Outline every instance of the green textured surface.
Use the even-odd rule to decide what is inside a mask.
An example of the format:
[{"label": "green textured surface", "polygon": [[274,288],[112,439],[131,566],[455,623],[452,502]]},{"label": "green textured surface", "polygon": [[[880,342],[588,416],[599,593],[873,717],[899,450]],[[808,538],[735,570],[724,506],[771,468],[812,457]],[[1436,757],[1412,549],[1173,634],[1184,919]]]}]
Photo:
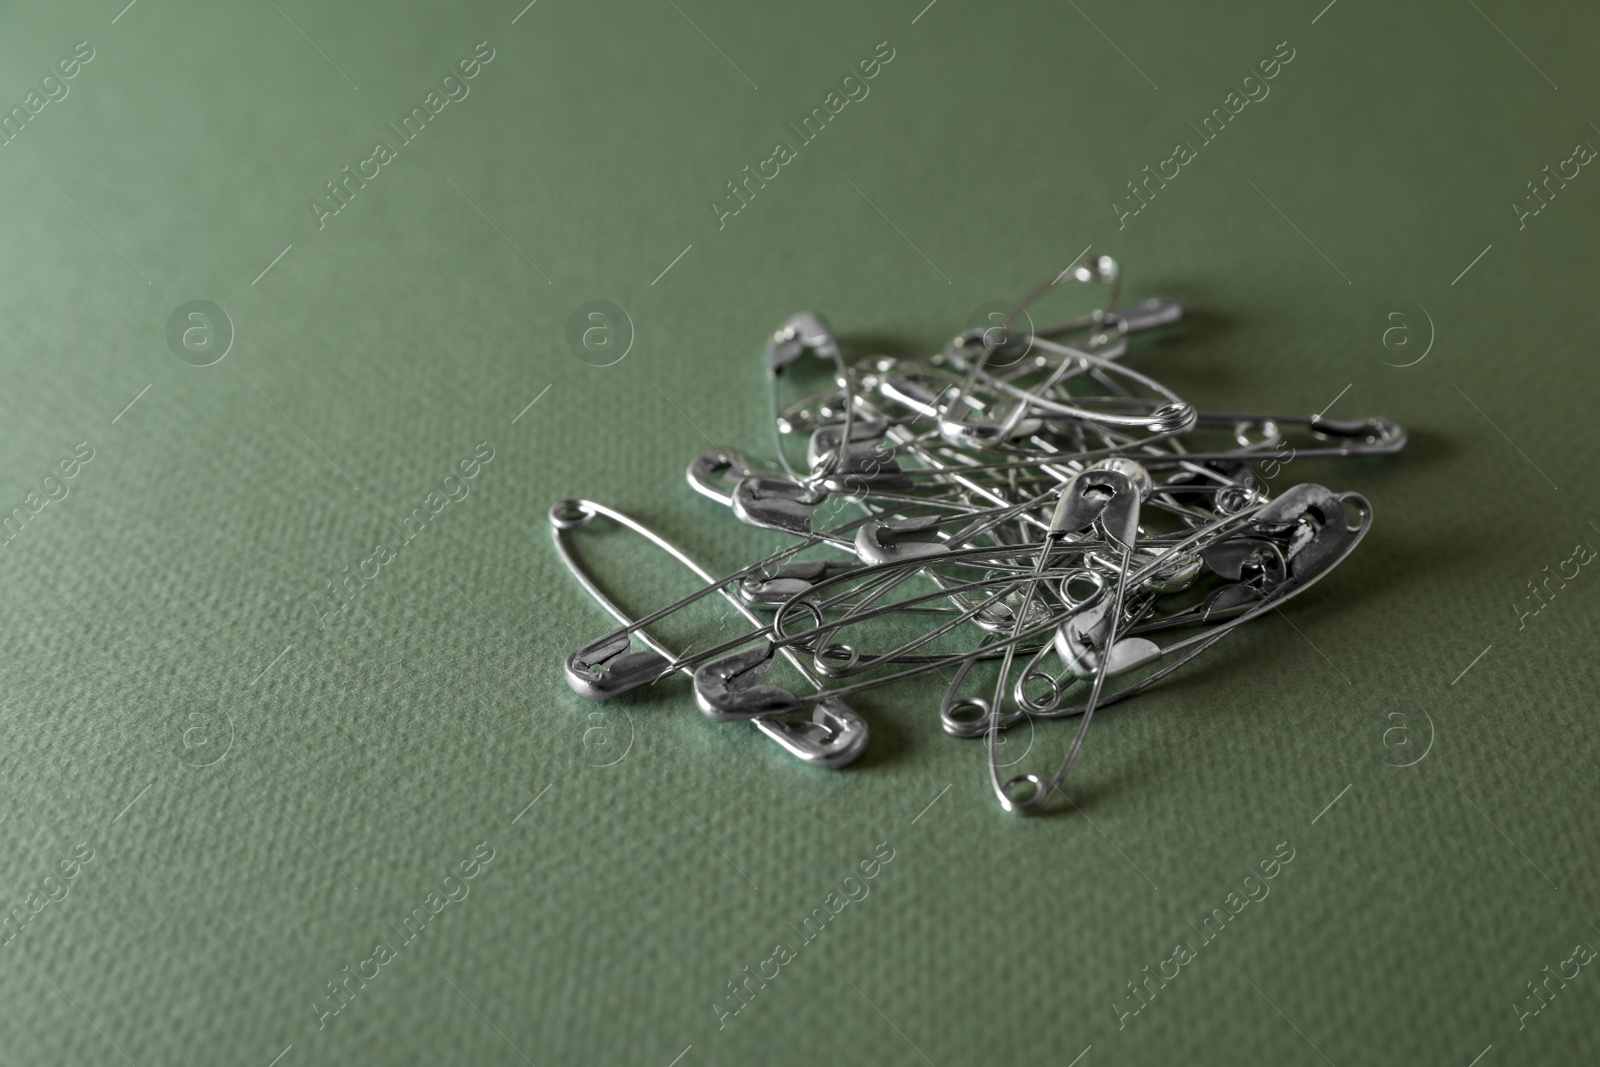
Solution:
[{"label": "green textured surface", "polygon": [[[1594,661],[1600,577],[1587,567],[1521,629],[1514,604],[1581,541],[1600,546],[1593,424],[1600,176],[1587,167],[1521,230],[1510,203],[1578,142],[1597,142],[1594,7],[1493,2],[988,5],[726,3],[362,5],[67,2],[0,9],[0,110],[12,108],[81,39],[96,55],[1,151],[0,509],[22,506],[50,467],[86,440],[95,458],[0,551],[0,904],[19,909],[81,842],[95,857],[0,950],[0,1061],[8,1063],[628,1063],[751,1063],[1069,1063],[1209,1062],[1459,1064],[1594,1063],[1600,977],[1587,968],[1519,1030],[1527,984],[1599,937]],[[681,472],[707,439],[768,454],[760,338],[793,310],[816,308],[843,334],[931,350],[984,301],[1014,298],[1092,243],[1123,262],[1130,296],[1177,297],[1194,312],[1180,339],[1137,358],[1204,408],[1390,415],[1414,430],[1407,456],[1290,471],[1371,496],[1376,528],[1349,562],[1283,614],[1254,623],[1173,682],[1098,721],[1071,793],[1083,812],[1019,821],[994,805],[979,748],[942,735],[928,688],[871,696],[872,750],[842,774],[798,768],[746,728],[708,723],[680,682],[595,715],[560,683],[560,655],[606,626],[550,550],[544,509],[579,492],[639,515],[717,569],[770,542],[687,491]],[[723,229],[708,205],[885,40],[895,52],[870,87]],[[320,231],[308,203],[484,40],[495,58]],[[1109,204],[1286,40],[1294,61],[1124,229]],[[339,618],[319,627],[321,595],[486,440],[495,457]],[[894,861],[723,1030],[712,1007],[883,841]],[[1113,1006],[1284,840],[1294,861],[1124,1029]],[[494,860],[321,1029],[313,1002],[371,952],[482,841]],[[567,316],[591,298],[625,307],[638,336],[626,360],[599,370],[568,352]],[[226,359],[198,369],[168,351],[167,317],[194,298],[220,303],[238,333]],[[636,609],[688,586],[662,559],[595,535],[603,579]],[[1415,367],[1389,367],[1365,339],[1373,311],[1397,298],[1425,307],[1438,340]],[[1405,769],[1377,758],[1392,710],[1435,728],[1428,756]],[[1067,733],[1040,727],[1034,764],[1054,761]]]}]

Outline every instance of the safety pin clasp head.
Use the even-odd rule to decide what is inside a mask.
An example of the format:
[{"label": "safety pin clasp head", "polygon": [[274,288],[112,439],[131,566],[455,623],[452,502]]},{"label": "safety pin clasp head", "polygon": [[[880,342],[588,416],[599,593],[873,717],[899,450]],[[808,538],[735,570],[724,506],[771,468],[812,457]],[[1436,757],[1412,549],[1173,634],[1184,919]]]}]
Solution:
[{"label": "safety pin clasp head", "polygon": [[829,561],[800,561],[783,565],[774,574],[749,575],[740,581],[740,596],[746,602],[757,606],[774,607],[809,592],[816,583],[824,578],[830,566]]},{"label": "safety pin clasp head", "polygon": [[1055,646],[1072,675],[1079,680],[1091,680],[1100,670],[1104,658],[1106,678],[1113,678],[1160,659],[1163,654],[1161,647],[1142,637],[1130,636],[1116,640],[1107,652],[1090,645],[1078,635],[1069,632],[1067,624],[1057,631]]},{"label": "safety pin clasp head", "polygon": [[[1053,641],[1054,648],[1071,674],[1078,679],[1091,679],[1099,671],[1102,658],[1107,660],[1106,677],[1113,677],[1159,659],[1163,653],[1159,647],[1144,638],[1127,636],[1112,642],[1108,652],[1106,646],[1112,632],[1111,609],[1115,598],[1111,594],[1110,578],[1096,571],[1085,569],[1070,574],[1061,581],[1061,597],[1074,611],[1057,629]],[[1081,599],[1074,595],[1073,589],[1086,584],[1091,588]]]},{"label": "safety pin clasp head", "polygon": [[731,504],[732,490],[738,481],[754,473],[742,455],[720,449],[714,449],[698,454],[686,470],[687,483],[698,493],[726,506]]},{"label": "safety pin clasp head", "polygon": [[949,553],[949,548],[938,539],[938,527],[941,520],[937,515],[913,518],[892,520],[870,520],[858,528],[855,540],[855,549],[859,559],[868,564],[888,564]]},{"label": "safety pin clasp head", "polygon": [[570,688],[577,694],[589,699],[607,699],[655,682],[672,670],[671,661],[654,651],[630,652],[630,636],[625,632],[614,632],[569,653],[564,662],[564,676]]},{"label": "safety pin clasp head", "polygon": [[841,424],[821,426],[814,430],[808,442],[807,453],[807,464],[814,469],[841,450],[852,452],[859,451],[873,452],[888,430],[887,419],[867,420],[863,419],[852,422],[847,442]]},{"label": "safety pin clasp head", "polygon": [[708,717],[720,721],[737,721],[799,710],[802,706],[793,692],[781,686],[758,684],[772,664],[775,648],[773,642],[764,640],[750,649],[704,664],[695,672],[694,687],[697,704]]},{"label": "safety pin clasp head", "polygon": [[1062,492],[1051,520],[1048,536],[1055,539],[1074,533],[1081,533],[1098,524],[1107,540],[1125,549],[1130,549],[1136,539],[1139,510],[1139,491],[1128,474],[1116,469],[1099,468],[1085,470],[1073,478]]},{"label": "safety pin clasp head", "polygon": [[1005,435],[1003,427],[992,420],[983,418],[974,419],[969,416],[982,410],[962,393],[953,393],[951,400],[940,414],[937,423],[941,438],[947,443],[960,448],[979,450],[990,448],[1002,442]]},{"label": "safety pin clasp head", "polygon": [[790,317],[768,340],[765,350],[765,359],[770,374],[777,376],[792,363],[809,351],[828,359],[841,360],[842,356],[834,336],[818,315],[810,312],[800,312]]},{"label": "safety pin clasp head", "polygon": [[1394,421],[1378,417],[1355,420],[1326,419],[1319,415],[1311,418],[1309,425],[1314,436],[1326,440],[1351,443],[1360,446],[1340,450],[1344,454],[1356,453],[1375,453],[1390,454],[1400,452],[1408,441],[1408,434],[1404,427]]},{"label": "safety pin clasp head", "polygon": [[1261,509],[1252,521],[1255,528],[1265,533],[1288,538],[1287,556],[1290,572],[1298,583],[1318,573],[1336,555],[1348,535],[1348,519],[1341,498],[1323,486],[1312,483],[1302,483],[1292,487]]},{"label": "safety pin clasp head", "polygon": [[735,486],[731,495],[732,510],[737,518],[748,524],[778,530],[807,538],[814,532],[809,508],[824,501],[828,494],[784,479],[755,475],[741,479]]},{"label": "safety pin clasp head", "polygon": [[838,699],[830,698],[815,705],[810,720],[789,720],[773,718],[756,718],[754,725],[799,759],[816,766],[835,768],[848,764],[863,752],[869,739],[868,725],[863,718]]}]

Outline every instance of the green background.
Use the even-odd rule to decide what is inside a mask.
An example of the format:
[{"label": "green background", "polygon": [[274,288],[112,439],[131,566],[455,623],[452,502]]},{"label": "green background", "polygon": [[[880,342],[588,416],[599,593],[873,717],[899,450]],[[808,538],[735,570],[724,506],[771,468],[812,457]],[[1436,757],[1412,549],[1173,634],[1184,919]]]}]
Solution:
[{"label": "green background", "polygon": [[[1600,179],[1587,167],[1521,230],[1511,203],[1583,141],[1599,143],[1594,8],[1481,1],[1175,4],[672,3],[216,4],[69,0],[0,10],[0,111],[14,107],[80,39],[96,56],[1,152],[0,507],[9,513],[82,440],[95,457],[0,553],[0,904],[15,909],[83,842],[96,857],[0,951],[0,1061],[19,1063],[673,1063],[1062,1063],[1460,1064],[1594,1062],[1600,977],[1587,968],[1521,1030],[1514,1004],[1596,930],[1595,572],[1589,567],[1519,627],[1526,589],[1596,530],[1594,308]],[[1405,456],[1336,464],[1300,458],[1286,474],[1368,494],[1377,523],[1350,561],[1282,614],[1256,621],[1166,686],[1099,719],[1061,814],[1024,821],[997,809],[978,748],[939,731],[933,685],[856,700],[874,730],[868,755],[839,774],[801,768],[745,727],[706,721],[679,678],[612,706],[585,705],[560,682],[561,655],[608,626],[553,555],[544,511],[579,493],[636,514],[716,570],[776,543],[686,489],[683,468],[711,439],[771,461],[761,339],[795,309],[819,310],[859,351],[930,352],[986,301],[1014,299],[1091,245],[1123,263],[1127,298],[1176,297],[1192,309],[1182,332],[1132,357],[1204,409],[1389,416],[1413,430]],[[723,229],[709,205],[884,40],[895,51],[870,88]],[[322,230],[308,204],[484,40],[494,60]],[[1285,40],[1293,63],[1123,229],[1111,204]],[[712,1005],[883,841],[895,856],[854,903],[721,1030]],[[1113,1006],[1284,840],[1294,862],[1124,1030]],[[342,615],[320,627],[315,604],[484,440],[495,458]],[[313,1003],[485,840],[495,859],[323,1029]],[[659,556],[596,530],[581,543],[604,583],[639,611],[693,584]],[[636,336],[625,360],[597,369],[568,350],[567,317],[595,298],[625,308]],[[168,349],[167,318],[195,298],[222,306],[237,334],[224,360],[195,368]],[[1437,336],[1420,364],[1368,345],[1373,313],[1400,298],[1423,307]],[[1424,759],[1401,769],[1380,759],[1393,712]],[[1068,732],[1043,724],[1027,766],[1054,764]]]}]

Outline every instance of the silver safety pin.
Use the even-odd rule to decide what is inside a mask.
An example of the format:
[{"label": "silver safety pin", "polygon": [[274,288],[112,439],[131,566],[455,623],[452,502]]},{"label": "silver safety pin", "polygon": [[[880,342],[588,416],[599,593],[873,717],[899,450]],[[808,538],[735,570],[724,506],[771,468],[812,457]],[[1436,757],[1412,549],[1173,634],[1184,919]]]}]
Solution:
[{"label": "silver safety pin", "polygon": [[[549,517],[556,549],[571,573],[596,602],[668,662],[676,658],[643,629],[632,629],[635,624],[599,589],[572,557],[561,535],[589,524],[598,515],[603,515],[656,545],[709,585],[715,585],[732,606],[758,628],[762,623],[749,609],[681,550],[627,515],[593,501],[568,498],[551,507]],[[795,757],[817,766],[841,767],[855,759],[865,748],[869,732],[866,722],[840,700],[824,700],[813,705],[810,723],[755,718],[752,725]],[[814,682],[797,658],[792,659],[797,670]]]}]

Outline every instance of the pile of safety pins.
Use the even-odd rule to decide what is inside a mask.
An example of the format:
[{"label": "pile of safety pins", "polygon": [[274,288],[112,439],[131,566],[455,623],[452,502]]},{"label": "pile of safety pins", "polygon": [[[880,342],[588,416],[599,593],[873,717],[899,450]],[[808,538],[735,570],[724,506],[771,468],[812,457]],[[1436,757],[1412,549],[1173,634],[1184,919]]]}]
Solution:
[{"label": "pile of safety pins", "polygon": [[[746,523],[793,536],[783,549],[717,579],[658,535],[616,510],[588,500],[563,500],[550,511],[556,546],[579,581],[622,625],[566,657],[565,680],[580,696],[604,700],[682,672],[691,675],[696,703],[714,721],[746,720],[795,757],[818,766],[841,767],[864,750],[868,726],[844,700],[935,671],[948,683],[940,708],[941,727],[956,738],[986,738],[990,782],[1004,809],[1038,811],[1059,790],[1081,749],[1096,709],[1141,693],[1248,622],[1294,598],[1345,559],[1369,529],[1373,511],[1364,496],[1303,482],[1277,493],[1257,467],[1278,469],[1287,445],[1298,458],[1399,452],[1407,433],[1393,421],[1200,413],[1162,383],[1123,364],[1132,335],[1179,321],[1182,305],[1153,298],[1118,310],[1119,269],[1111,257],[1086,255],[1019,303],[999,326],[965,332],[924,363],[875,355],[848,366],[836,340],[814,314],[795,314],[766,346],[780,473],[758,470],[734,452],[715,448],[690,463],[689,484]],[[628,619],[578,567],[566,539],[601,515],[637,532],[690,568],[705,585],[699,591],[644,618]],[[1054,774],[1005,776],[999,749],[1002,731],[1031,720],[1078,717],[1076,733]],[[645,629],[715,594],[729,601],[750,625],[744,633],[676,656]],[[1107,287],[1098,310],[1045,328],[1018,328],[1032,302],[1066,280]],[[832,370],[825,390],[778,410],[775,380],[808,355]],[[810,692],[763,681],[781,654]],[[807,439],[803,466],[788,454]]]}]

